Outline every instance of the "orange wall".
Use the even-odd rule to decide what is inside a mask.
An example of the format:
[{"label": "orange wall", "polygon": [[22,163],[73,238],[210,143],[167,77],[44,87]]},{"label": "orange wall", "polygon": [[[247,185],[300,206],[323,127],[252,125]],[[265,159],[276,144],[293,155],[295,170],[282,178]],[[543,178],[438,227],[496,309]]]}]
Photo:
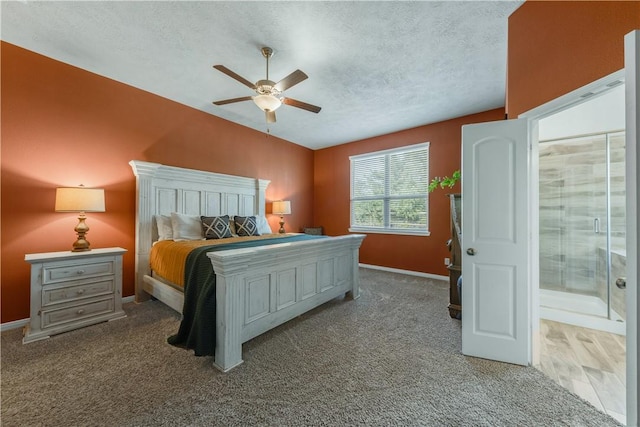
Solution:
[{"label": "orange wall", "polygon": [[550,101],[607,75],[624,68],[624,35],[635,29],[640,29],[640,1],[527,1],[509,17],[508,42],[508,66],[506,110],[510,118]]},{"label": "orange wall", "polygon": [[[313,151],[227,121],[171,101],[2,42],[1,47],[2,131],[1,188],[1,322],[29,318],[29,265],[24,260],[24,254],[68,250],[75,239],[74,228],[77,222],[75,214],[53,212],[56,186],[105,187],[106,213],[88,213],[88,239],[93,247],[122,246],[130,251],[125,255],[123,292],[126,297],[134,294],[135,179],[128,162],[135,159],[230,174],[271,179],[271,184],[267,190],[267,201],[285,198],[292,201],[293,214],[287,217],[287,230],[297,230],[312,222],[313,176]],[[272,228],[277,229],[278,216],[268,215]]]},{"label": "orange wall", "polygon": [[[314,207],[314,224],[324,226],[326,233],[330,235],[347,234],[350,223],[350,167],[349,156],[425,142],[430,142],[430,176],[447,176],[460,167],[461,161],[461,126],[466,124],[500,120],[504,119],[504,108],[493,110],[351,143],[316,151],[314,161],[315,200]],[[448,271],[444,264],[444,257],[451,257],[445,244],[450,237],[449,214],[449,200],[445,195],[451,192],[460,192],[459,183],[451,190],[438,189],[431,194],[429,200],[430,236],[414,236],[383,234],[367,234],[360,251],[360,261],[363,263],[434,274],[447,275]]]}]

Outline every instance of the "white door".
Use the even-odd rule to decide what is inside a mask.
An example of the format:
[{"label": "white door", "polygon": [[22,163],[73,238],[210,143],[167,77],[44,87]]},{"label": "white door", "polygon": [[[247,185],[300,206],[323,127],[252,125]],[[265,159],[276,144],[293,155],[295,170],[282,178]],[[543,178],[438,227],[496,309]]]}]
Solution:
[{"label": "white door", "polygon": [[520,119],[462,126],[462,308],[462,352],[466,355],[524,365],[531,364],[531,287],[529,277],[529,224],[530,212],[528,203],[529,140],[528,119]]},{"label": "white door", "polygon": [[638,126],[640,119],[640,31],[634,31],[625,36],[625,69],[626,137],[626,183],[627,253],[627,307],[626,330],[627,344],[626,349],[627,361],[627,426],[637,426],[639,421],[638,408],[639,391],[638,374],[640,367],[637,356],[638,346],[638,306],[640,305],[638,289],[638,232],[640,228],[640,220],[638,216],[640,210],[639,201],[640,177],[637,170],[637,166],[640,161],[640,130]]}]

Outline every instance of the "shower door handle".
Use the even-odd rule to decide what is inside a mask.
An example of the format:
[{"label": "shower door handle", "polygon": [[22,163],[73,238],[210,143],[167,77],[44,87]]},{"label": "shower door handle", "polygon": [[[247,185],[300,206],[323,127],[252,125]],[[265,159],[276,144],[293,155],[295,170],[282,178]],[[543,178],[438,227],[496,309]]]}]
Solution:
[{"label": "shower door handle", "polygon": [[600,222],[599,218],[594,218],[594,233],[599,234],[600,232]]},{"label": "shower door handle", "polygon": [[626,289],[626,277],[621,277],[616,279],[616,286],[620,289]]}]

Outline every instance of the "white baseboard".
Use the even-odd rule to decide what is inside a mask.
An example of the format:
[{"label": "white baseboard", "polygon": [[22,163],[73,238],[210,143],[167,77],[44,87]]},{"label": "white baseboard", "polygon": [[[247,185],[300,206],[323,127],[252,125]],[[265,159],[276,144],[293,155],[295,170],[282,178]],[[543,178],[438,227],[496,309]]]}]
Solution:
[{"label": "white baseboard", "polygon": [[446,276],[428,273],[399,269],[381,266],[360,263],[359,266],[365,268],[390,272],[409,275],[427,278],[431,279],[448,281],[450,277]]},{"label": "white baseboard", "polygon": [[0,324],[0,331],[6,331],[14,329],[21,328],[28,324],[30,320],[29,318],[25,318],[27,319],[22,319],[14,321],[8,322],[7,322]]},{"label": "white baseboard", "polygon": [[[23,326],[27,325],[30,321],[31,320],[28,318],[17,320],[15,321],[7,322],[0,324],[0,332],[25,327]],[[131,296],[125,297],[122,298],[122,303],[135,302],[135,296]]]}]

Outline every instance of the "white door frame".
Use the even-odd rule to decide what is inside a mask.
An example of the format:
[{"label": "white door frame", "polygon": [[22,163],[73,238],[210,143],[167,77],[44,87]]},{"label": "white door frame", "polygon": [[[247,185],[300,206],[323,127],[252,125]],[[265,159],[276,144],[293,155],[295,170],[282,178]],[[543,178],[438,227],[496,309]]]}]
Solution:
[{"label": "white door frame", "polygon": [[[626,161],[627,193],[631,193],[634,200],[631,204],[627,196],[627,289],[626,348],[627,358],[626,365],[627,425],[631,426],[638,425],[638,380],[637,373],[640,368],[637,357],[638,341],[637,323],[638,319],[637,309],[640,305],[639,295],[637,291],[638,267],[637,263],[638,251],[638,232],[640,225],[637,214],[640,210],[638,206],[640,183],[636,172],[640,159],[640,152],[637,148],[640,143],[638,130],[629,124],[637,124],[638,108],[640,101],[640,88],[637,81],[640,68],[640,57],[635,56],[640,45],[640,30],[625,36],[625,69],[620,70],[540,106],[521,114],[519,118],[528,118],[531,123],[531,154],[532,164],[529,185],[529,192],[532,211],[532,226],[530,243],[531,257],[532,318],[533,360],[534,365],[539,363],[539,228],[538,220],[539,202],[538,137],[538,124],[539,120],[589,100],[594,96],[583,96],[590,92],[596,96],[620,84],[616,82],[625,82],[626,112]],[[633,100],[634,108],[629,109],[629,99]],[[635,113],[636,120],[630,120]],[[635,79],[627,77],[636,75]]]},{"label": "white door frame", "polygon": [[[540,347],[539,343],[540,337],[539,332],[540,318],[539,295],[539,151],[538,140],[539,120],[550,116],[572,107],[591,100],[596,96],[600,95],[617,86],[625,80],[625,70],[622,69],[602,78],[524,113],[518,118],[527,118],[530,122],[530,172],[528,185],[529,189],[531,212],[530,259],[530,286],[532,306],[530,310],[532,314],[531,330],[532,342],[532,364],[535,366],[539,365]],[[590,93],[594,95],[584,96]]]},{"label": "white door frame", "polygon": [[640,305],[638,287],[638,232],[640,228],[640,222],[638,218],[640,197],[640,175],[637,168],[640,163],[640,130],[638,126],[640,119],[640,29],[625,35],[625,61],[626,83],[625,91],[626,113],[626,181],[627,204],[626,208],[627,224],[627,330],[626,350],[627,358],[627,374],[626,378],[627,390],[627,426],[638,425],[639,420],[638,411],[638,399],[640,395],[638,387],[638,373],[640,369],[638,362],[638,309]]}]

